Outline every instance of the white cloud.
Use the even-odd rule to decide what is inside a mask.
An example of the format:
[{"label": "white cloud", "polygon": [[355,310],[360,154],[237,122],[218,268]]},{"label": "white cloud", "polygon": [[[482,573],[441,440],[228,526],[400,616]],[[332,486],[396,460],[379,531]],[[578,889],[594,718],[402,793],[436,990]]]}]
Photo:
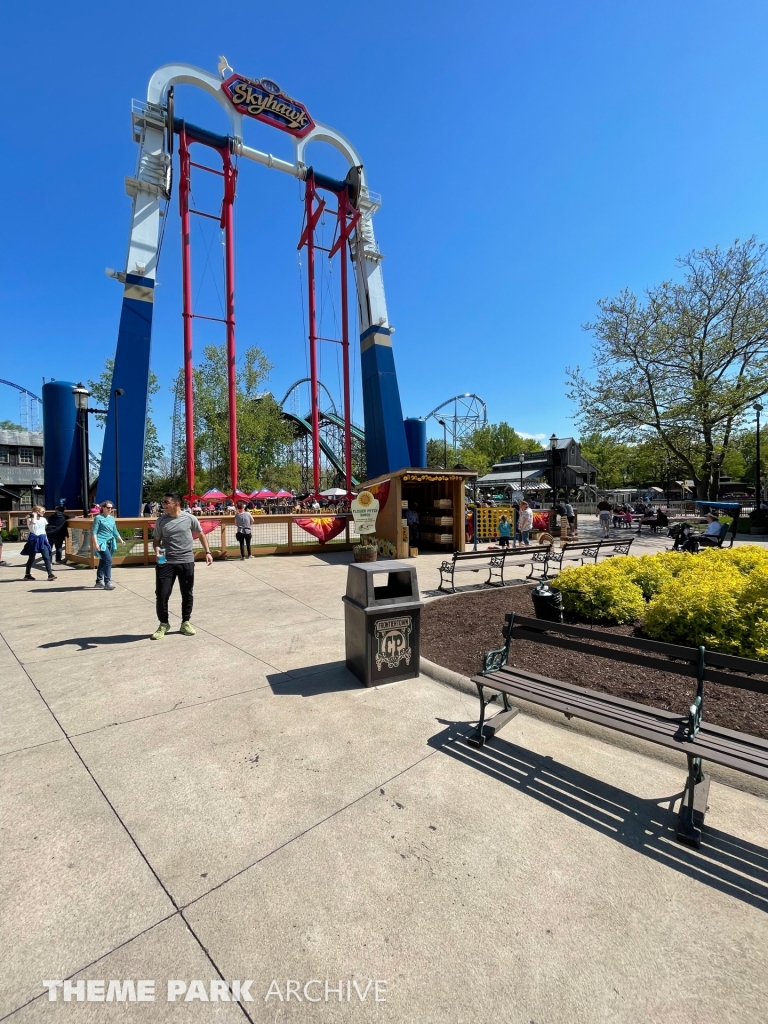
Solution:
[{"label": "white cloud", "polygon": [[546,434],[542,433],[531,433],[523,431],[517,431],[518,435],[524,438],[538,440],[543,440],[546,438]]}]

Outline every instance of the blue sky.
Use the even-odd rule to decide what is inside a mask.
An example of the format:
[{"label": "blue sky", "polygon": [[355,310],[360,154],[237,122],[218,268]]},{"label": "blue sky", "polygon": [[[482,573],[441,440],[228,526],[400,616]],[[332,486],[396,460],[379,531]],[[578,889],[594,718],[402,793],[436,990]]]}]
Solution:
[{"label": "blue sky", "polygon": [[[765,58],[768,5],[759,3],[563,0],[474,4],[446,2],[294,4],[289,8],[190,2],[147,10],[106,3],[43,3],[6,5],[4,13],[3,220],[0,375],[39,393],[42,377],[74,380],[96,376],[115,346],[122,290],[103,270],[123,266],[130,210],[122,180],[133,172],[136,152],[130,129],[130,100],[144,97],[151,72],[164,63],[182,60],[214,71],[220,54],[241,74],[272,77],[321,121],[342,130],[362,152],[371,188],[382,193],[383,206],[376,218],[404,415],[423,415],[456,393],[475,392],[487,401],[489,415],[532,435],[573,433],[573,410],[564,395],[565,366],[590,363],[590,338],[580,327],[594,315],[596,299],[674,276],[677,254],[754,234],[768,239],[768,76]],[[260,345],[275,365],[269,386],[278,397],[307,370],[297,243],[301,225],[300,189],[294,179],[242,161],[237,206],[237,346]],[[163,387],[154,404],[161,439],[169,439],[172,399],[167,389],[182,355],[178,214],[174,196],[161,257],[152,363]],[[227,130],[216,103],[179,89],[177,112],[214,130]],[[254,122],[246,127],[245,143],[285,156],[292,154],[290,138]],[[216,291],[209,273],[199,286],[198,311],[218,316]],[[338,394],[336,347],[323,351],[323,380]],[[312,163],[329,174],[342,170],[332,149],[318,147]],[[0,418],[18,418],[16,393],[0,386]],[[220,261],[218,238],[198,237],[192,257],[202,269],[206,244]],[[224,337],[214,324],[198,328],[195,349]],[[363,419],[358,381],[354,418]]]}]

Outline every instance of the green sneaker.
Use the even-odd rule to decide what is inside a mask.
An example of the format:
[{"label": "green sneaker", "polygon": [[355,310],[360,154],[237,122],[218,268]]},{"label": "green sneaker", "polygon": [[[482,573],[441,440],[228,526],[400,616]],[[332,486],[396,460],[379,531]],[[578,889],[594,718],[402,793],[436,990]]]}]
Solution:
[{"label": "green sneaker", "polygon": [[152,635],[152,639],[158,640],[163,638],[170,629],[169,623],[160,623],[156,631]]},{"label": "green sneaker", "polygon": [[183,621],[180,628],[180,633],[186,636],[192,636],[196,634],[196,631],[189,621]]}]

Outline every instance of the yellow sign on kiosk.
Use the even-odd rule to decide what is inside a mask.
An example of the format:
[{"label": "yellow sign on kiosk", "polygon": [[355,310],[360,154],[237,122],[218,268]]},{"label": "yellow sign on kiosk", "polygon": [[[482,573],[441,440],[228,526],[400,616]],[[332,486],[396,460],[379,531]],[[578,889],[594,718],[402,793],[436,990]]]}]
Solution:
[{"label": "yellow sign on kiosk", "polygon": [[359,534],[374,533],[379,509],[379,502],[370,492],[363,490],[351,501],[351,509],[356,527]]}]

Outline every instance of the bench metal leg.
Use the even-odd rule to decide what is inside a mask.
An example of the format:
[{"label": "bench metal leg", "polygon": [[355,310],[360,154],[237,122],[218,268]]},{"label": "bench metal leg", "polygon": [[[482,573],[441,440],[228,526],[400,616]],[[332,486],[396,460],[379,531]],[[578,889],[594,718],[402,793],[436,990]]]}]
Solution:
[{"label": "bench metal leg", "polygon": [[702,759],[688,754],[688,776],[684,793],[679,812],[676,836],[679,842],[698,848],[701,844],[701,829],[703,825],[708,802],[710,779],[702,770]]},{"label": "bench metal leg", "polygon": [[488,704],[494,703],[500,694],[494,693],[486,702],[481,684],[477,684],[480,701],[480,715],[477,730],[466,739],[467,743],[474,747],[481,747],[492,738],[510,721],[519,713],[519,708],[510,704],[506,693],[502,693],[504,708],[486,722],[485,718],[485,710]]},{"label": "bench metal leg", "polygon": [[[452,571],[450,574],[450,593],[454,593],[456,592],[455,588],[454,575]],[[443,591],[444,589],[443,584],[448,581],[443,579],[444,570],[440,570],[441,575],[441,579],[440,584],[438,590]]]}]

